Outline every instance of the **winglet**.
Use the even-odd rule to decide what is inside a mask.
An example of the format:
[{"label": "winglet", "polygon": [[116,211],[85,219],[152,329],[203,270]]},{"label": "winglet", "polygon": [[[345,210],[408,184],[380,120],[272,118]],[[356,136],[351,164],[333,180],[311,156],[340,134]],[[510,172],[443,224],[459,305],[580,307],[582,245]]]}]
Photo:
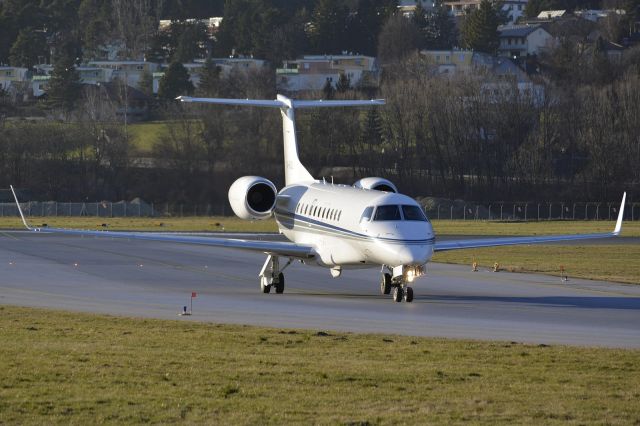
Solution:
[{"label": "winglet", "polygon": [[33,230],[28,224],[26,220],[20,205],[15,191],[12,185],[10,185],[10,188],[13,194],[17,207],[23,223],[25,227],[29,230]]},{"label": "winglet", "polygon": [[624,210],[626,198],[626,192],[624,192],[617,220],[616,226],[613,232],[614,235],[619,235],[621,231],[622,227],[622,223],[624,214]]}]

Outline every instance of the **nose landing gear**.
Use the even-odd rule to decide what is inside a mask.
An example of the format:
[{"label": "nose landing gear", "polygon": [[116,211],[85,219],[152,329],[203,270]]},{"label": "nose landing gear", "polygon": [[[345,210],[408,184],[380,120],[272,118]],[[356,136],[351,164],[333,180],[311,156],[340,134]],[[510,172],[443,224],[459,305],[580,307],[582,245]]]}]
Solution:
[{"label": "nose landing gear", "polygon": [[414,294],[412,287],[408,286],[403,276],[401,275],[393,279],[391,274],[386,272],[382,272],[381,277],[380,290],[383,295],[387,295],[391,293],[392,299],[396,302],[404,301],[408,303],[413,302]]}]

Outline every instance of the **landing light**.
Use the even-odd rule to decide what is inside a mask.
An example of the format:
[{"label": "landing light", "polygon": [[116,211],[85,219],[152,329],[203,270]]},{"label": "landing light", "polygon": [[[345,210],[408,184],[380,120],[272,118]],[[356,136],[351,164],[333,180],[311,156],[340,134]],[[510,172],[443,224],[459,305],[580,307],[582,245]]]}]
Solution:
[{"label": "landing light", "polygon": [[416,278],[421,276],[424,275],[424,267],[425,266],[422,265],[418,266],[404,266],[403,268],[403,272],[404,278],[407,282],[412,283],[415,279]]}]

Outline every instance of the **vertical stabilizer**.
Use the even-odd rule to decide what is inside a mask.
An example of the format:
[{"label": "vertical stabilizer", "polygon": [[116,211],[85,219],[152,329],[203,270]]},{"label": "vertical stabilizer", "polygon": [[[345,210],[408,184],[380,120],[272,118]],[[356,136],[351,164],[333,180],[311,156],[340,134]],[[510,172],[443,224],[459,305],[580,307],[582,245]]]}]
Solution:
[{"label": "vertical stabilizer", "polygon": [[277,100],[271,100],[231,99],[217,98],[196,98],[181,96],[176,99],[185,102],[191,102],[243,106],[266,107],[275,107],[280,108],[283,122],[283,131],[285,178],[286,185],[298,183],[314,181],[312,176],[299,160],[297,143],[297,139],[295,121],[295,109],[302,108],[335,107],[352,107],[384,105],[384,100],[373,100],[365,101],[361,100],[299,101],[293,100],[281,95],[277,95]]},{"label": "vertical stabilizer", "polygon": [[297,136],[295,122],[295,111],[293,105],[292,100],[279,94],[276,99],[286,105],[281,108],[281,112],[283,123],[284,158],[285,178],[286,185],[290,185],[296,183],[314,181],[313,177],[299,160],[297,142]]}]

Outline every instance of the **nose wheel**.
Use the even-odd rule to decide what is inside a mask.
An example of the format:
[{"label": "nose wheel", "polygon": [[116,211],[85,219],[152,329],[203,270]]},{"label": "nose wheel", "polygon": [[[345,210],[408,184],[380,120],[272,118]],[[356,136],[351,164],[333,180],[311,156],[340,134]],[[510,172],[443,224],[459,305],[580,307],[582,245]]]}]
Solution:
[{"label": "nose wheel", "polygon": [[392,279],[391,274],[387,273],[382,273],[380,287],[381,294],[386,295],[391,294],[392,298],[395,302],[400,302],[404,301],[408,303],[412,302],[414,297],[414,293],[412,287],[406,286],[404,281],[394,283]]},{"label": "nose wheel", "polygon": [[381,281],[380,288],[381,292],[383,295],[387,295],[391,293],[392,285],[392,278],[390,274],[388,273],[383,273],[381,276]]}]

